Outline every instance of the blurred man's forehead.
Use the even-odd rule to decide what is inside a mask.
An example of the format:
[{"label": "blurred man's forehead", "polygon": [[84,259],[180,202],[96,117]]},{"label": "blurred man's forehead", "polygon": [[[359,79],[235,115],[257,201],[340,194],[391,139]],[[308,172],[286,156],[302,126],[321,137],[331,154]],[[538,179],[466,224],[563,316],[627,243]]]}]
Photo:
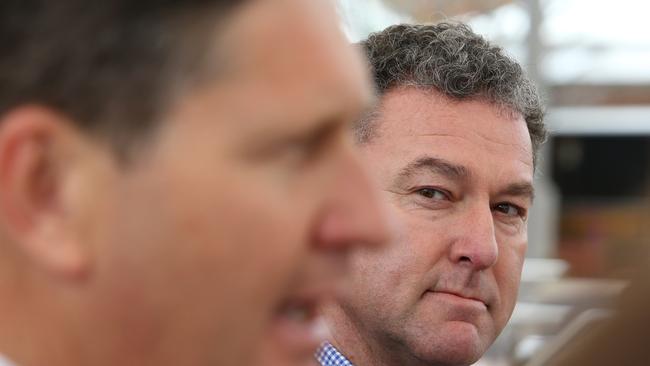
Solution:
[{"label": "blurred man's forehead", "polygon": [[225,60],[226,68],[220,70],[215,79],[208,79],[179,99],[177,105],[170,108],[167,119],[188,122],[179,111],[202,114],[207,124],[218,123],[221,127],[220,135],[225,136],[235,145],[244,146],[279,135],[302,135],[313,129],[319,130],[325,125],[350,124],[359,117],[373,99],[368,76],[360,52],[354,50],[340,30],[337,16],[330,3],[324,0],[253,0],[236,9],[224,27],[214,33],[214,56]]},{"label": "blurred man's forehead", "polygon": [[[330,118],[355,119],[369,106],[373,98],[369,85],[369,78],[360,52],[351,47],[340,30],[336,14],[329,2],[320,0],[307,1],[291,0],[266,1],[250,1],[237,10],[217,41],[216,51],[221,59],[226,58],[227,73],[217,78],[216,88],[221,88],[226,99],[243,99],[269,113],[269,120],[287,119],[284,123],[291,124],[292,120]],[[256,108],[249,108],[242,113],[253,114]]]},{"label": "blurred man's forehead", "polygon": [[274,1],[262,0],[249,2],[236,13],[221,39],[226,53],[234,68],[234,74],[238,72],[249,74],[257,72],[265,72],[265,77],[283,81],[293,76],[303,78],[298,69],[304,69],[310,78],[322,78],[325,85],[340,83],[347,84],[347,90],[361,94],[360,98],[369,99],[368,90],[358,86],[367,84],[369,78],[360,53],[351,48],[339,28],[337,16],[329,2],[320,0],[303,1],[293,0],[282,0]]}]

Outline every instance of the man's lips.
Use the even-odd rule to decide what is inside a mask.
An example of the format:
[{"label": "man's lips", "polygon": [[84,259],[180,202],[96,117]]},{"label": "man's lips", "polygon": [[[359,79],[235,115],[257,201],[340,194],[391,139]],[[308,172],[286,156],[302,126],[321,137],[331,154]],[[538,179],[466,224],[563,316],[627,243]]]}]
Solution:
[{"label": "man's lips", "polygon": [[448,297],[455,301],[463,301],[471,303],[475,303],[476,305],[480,305],[488,309],[488,302],[479,296],[469,295],[464,294],[461,292],[449,290],[428,290],[427,293],[436,295],[436,294],[444,297]]},{"label": "man's lips", "polygon": [[278,308],[273,317],[271,327],[271,333],[272,341],[293,359],[310,359],[313,352],[324,339],[327,336],[323,321],[318,315],[318,301],[315,299],[309,299],[301,298],[288,301]]},{"label": "man's lips", "polygon": [[271,326],[271,337],[286,351],[294,357],[307,357],[304,359],[311,359],[313,352],[324,339],[329,335],[324,322],[319,315],[319,306],[327,299],[332,298],[335,287],[328,283],[324,283],[317,286],[297,290],[283,301],[275,310]]}]

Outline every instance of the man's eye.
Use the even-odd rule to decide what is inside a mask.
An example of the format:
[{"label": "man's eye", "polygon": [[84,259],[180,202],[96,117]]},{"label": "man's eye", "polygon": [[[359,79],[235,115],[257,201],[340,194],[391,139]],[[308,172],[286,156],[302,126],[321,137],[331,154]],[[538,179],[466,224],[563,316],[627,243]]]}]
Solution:
[{"label": "man's eye", "polygon": [[309,160],[317,157],[324,151],[327,144],[334,140],[337,136],[337,124],[333,123],[328,123],[317,130],[305,136],[303,136],[292,141],[289,147],[291,149],[305,160]]},{"label": "man's eye", "polygon": [[502,203],[495,205],[494,210],[495,210],[505,215],[510,217],[521,216],[523,217],[524,215],[523,209],[517,206],[507,203]]},{"label": "man's eye", "polygon": [[319,135],[315,136],[310,136],[300,139],[296,139],[287,143],[283,148],[283,154],[287,159],[297,165],[303,164],[318,158],[325,149],[324,148],[330,140],[332,136],[328,135]]},{"label": "man's eye", "polygon": [[439,190],[432,188],[421,188],[416,191],[417,194],[426,198],[431,199],[439,200],[443,200],[447,199],[447,195],[443,192]]},{"label": "man's eye", "polygon": [[286,152],[294,156],[299,159],[307,159],[313,155],[315,155],[315,153],[318,149],[319,145],[310,140],[306,141],[294,141],[286,147]]}]

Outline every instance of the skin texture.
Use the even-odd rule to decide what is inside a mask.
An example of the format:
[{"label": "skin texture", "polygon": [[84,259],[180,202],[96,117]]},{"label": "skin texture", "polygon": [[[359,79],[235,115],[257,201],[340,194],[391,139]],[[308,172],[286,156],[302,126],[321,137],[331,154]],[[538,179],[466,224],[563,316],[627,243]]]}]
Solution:
[{"label": "skin texture", "polygon": [[480,100],[452,101],[434,91],[403,87],[389,91],[383,98],[378,123],[379,135],[363,146],[364,159],[381,187],[399,232],[397,239],[382,249],[359,249],[352,257],[353,279],[349,288],[338,301],[325,307],[324,312],[333,333],[334,344],[357,365],[467,365],[477,360],[491,344],[509,319],[514,306],[527,242],[526,215],[532,200],[533,163],[531,142],[523,118]]},{"label": "skin texture", "polygon": [[154,136],[140,144],[126,167],[107,144],[78,130],[66,116],[39,105],[24,105],[0,116],[0,298],[0,351],[20,365],[308,365],[315,345],[308,330],[310,322],[292,321],[278,311],[286,301],[315,302],[330,294],[344,271],[346,253],[352,245],[376,246],[388,237],[377,198],[359,162],[349,135],[349,125],[371,100],[362,62],[338,31],[334,11],[322,1],[253,0],[236,11],[218,41],[229,62],[228,73],[180,96],[169,109]]}]

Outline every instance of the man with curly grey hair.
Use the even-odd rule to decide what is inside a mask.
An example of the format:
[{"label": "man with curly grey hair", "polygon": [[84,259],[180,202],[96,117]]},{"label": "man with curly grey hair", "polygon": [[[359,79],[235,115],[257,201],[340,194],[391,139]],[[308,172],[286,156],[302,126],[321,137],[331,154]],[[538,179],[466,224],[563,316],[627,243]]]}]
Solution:
[{"label": "man with curly grey hair", "polygon": [[356,135],[366,163],[385,195],[385,200],[400,234],[390,245],[377,249],[360,249],[352,255],[353,278],[347,291],[336,301],[322,308],[333,336],[315,354],[321,365],[401,366],[418,365],[470,365],[481,357],[504,327],[514,308],[527,241],[527,216],[533,200],[533,178],[536,153],[545,136],[542,105],[534,86],[516,62],[463,24],[441,23],[436,25],[397,25],[372,35],[361,44],[369,59],[380,104],[356,125]]}]

